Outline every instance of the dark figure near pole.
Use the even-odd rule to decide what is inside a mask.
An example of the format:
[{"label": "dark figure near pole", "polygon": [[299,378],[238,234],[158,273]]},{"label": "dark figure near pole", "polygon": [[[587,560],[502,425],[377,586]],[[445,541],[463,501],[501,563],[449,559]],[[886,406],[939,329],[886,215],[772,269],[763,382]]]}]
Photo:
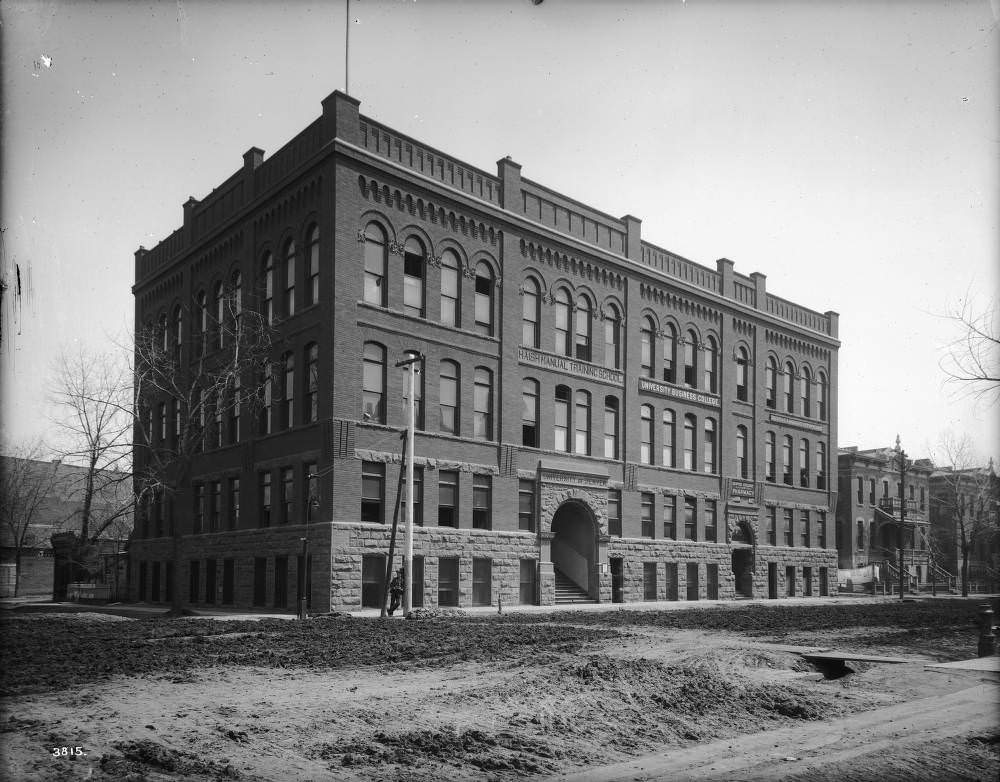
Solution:
[{"label": "dark figure near pole", "polygon": [[388,610],[388,615],[392,616],[395,610],[400,606],[405,590],[405,576],[404,569],[400,568],[390,583],[390,589],[391,599],[390,606]]}]

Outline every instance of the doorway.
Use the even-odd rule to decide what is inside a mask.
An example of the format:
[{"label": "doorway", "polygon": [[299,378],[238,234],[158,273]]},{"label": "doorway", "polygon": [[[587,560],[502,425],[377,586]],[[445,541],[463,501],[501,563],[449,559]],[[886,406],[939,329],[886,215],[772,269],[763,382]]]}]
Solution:
[{"label": "doorway", "polygon": [[753,598],[753,579],[752,564],[753,560],[752,549],[748,547],[734,547],[732,554],[732,571],[734,575],[736,596],[740,598]]},{"label": "doorway", "polygon": [[597,548],[597,528],[592,514],[588,508],[580,503],[571,501],[563,504],[555,513],[552,523],[551,560],[555,569],[557,582],[563,584],[564,588],[572,590],[574,586],[579,592],[579,597],[594,600],[598,599]]}]

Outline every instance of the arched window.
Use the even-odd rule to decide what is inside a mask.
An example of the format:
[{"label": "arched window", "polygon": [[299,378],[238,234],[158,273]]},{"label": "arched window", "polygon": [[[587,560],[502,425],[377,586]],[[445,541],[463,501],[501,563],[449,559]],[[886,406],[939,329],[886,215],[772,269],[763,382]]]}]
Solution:
[{"label": "arched window", "polygon": [[150,337],[154,348],[158,345],[165,354],[168,350],[169,338],[169,333],[167,325],[167,317],[165,313],[160,315],[156,331],[151,331]]},{"label": "arched window", "polygon": [[214,448],[220,448],[223,446],[224,436],[224,430],[223,421],[226,401],[223,389],[219,388],[216,393],[213,408],[213,429],[211,434],[211,438]]},{"label": "arched window", "polygon": [[767,408],[776,409],[776,391],[778,369],[776,360],[771,356],[769,356],[765,368],[765,387],[766,391],[765,402]]},{"label": "arched window", "polygon": [[651,319],[643,318],[640,332],[641,354],[641,366],[640,371],[642,375],[649,377],[653,377],[653,371],[652,358],[655,340],[654,333],[654,325]]},{"label": "arched window", "polygon": [[688,331],[686,337],[684,344],[684,385],[691,388],[696,387],[696,367],[695,358],[698,341],[696,334],[692,331]]},{"label": "arched window", "polygon": [[738,477],[746,479],[748,476],[747,451],[747,430],[745,426],[739,425],[736,431],[736,451],[737,473]]},{"label": "arched window", "polygon": [[704,422],[704,471],[707,473],[717,473],[717,450],[715,420],[712,418],[706,418]]},{"label": "arched window", "polygon": [[284,313],[286,317],[290,317],[295,314],[296,308],[295,292],[296,274],[295,242],[289,238],[284,247],[284,275],[285,279],[284,292]]},{"label": "arched window", "polygon": [[312,423],[318,421],[318,345],[314,343],[308,343],[305,349],[305,362],[306,378],[303,411],[306,423]]},{"label": "arched window", "polygon": [[524,346],[539,348],[539,289],[538,284],[533,278],[527,278],[522,285],[522,336],[521,341]]},{"label": "arched window", "polygon": [[294,387],[294,376],[295,372],[294,361],[294,353],[288,352],[283,357],[283,373],[284,377],[283,390],[283,423],[285,428],[290,430],[294,425],[294,400],[295,396]]},{"label": "arched window", "polygon": [[364,420],[374,423],[385,424],[385,406],[384,401],[386,352],[384,347],[378,343],[368,342],[363,345],[363,373],[362,408]]},{"label": "arched window", "polygon": [[604,421],[604,454],[605,458],[614,459],[619,459],[618,448],[619,404],[617,397],[613,396],[605,396]]},{"label": "arched window", "polygon": [[[424,426],[423,392],[424,378],[423,364],[421,360],[415,367],[414,380],[414,427],[422,430]],[[408,422],[409,410],[409,365],[404,365],[401,369],[403,376],[402,380],[403,388],[403,420]],[[404,356],[411,357],[419,356],[419,351],[409,349],[404,351]]]},{"label": "arched window", "polygon": [[554,349],[558,355],[570,355],[571,347],[569,337],[570,304],[568,294],[564,288],[558,288],[555,297]]},{"label": "arched window", "polygon": [[589,393],[582,390],[577,390],[575,397],[574,426],[575,437],[574,448],[575,454],[590,455],[591,397]]},{"label": "arched window", "polygon": [[[233,384],[231,396],[230,416],[229,423],[229,439],[230,443],[235,443],[239,442],[241,434],[240,428],[241,414],[241,402],[242,396],[240,379],[238,374],[233,377]],[[179,406],[175,404],[175,423],[178,435],[180,428],[180,415]]]},{"label": "arched window", "polygon": [[662,416],[662,465],[666,467],[675,467],[675,414],[673,410],[668,409],[664,409]]},{"label": "arched window", "polygon": [[262,397],[262,402],[260,410],[260,424],[259,428],[261,434],[270,434],[273,430],[273,375],[271,363],[269,362],[265,366],[260,378],[260,382],[263,389]]},{"label": "arched window", "polygon": [[234,271],[231,279],[232,283],[232,305],[233,331],[234,339],[239,340],[241,335],[242,319],[242,276],[240,270]]},{"label": "arched window", "polygon": [[439,431],[449,434],[456,435],[460,434],[460,425],[458,401],[459,397],[459,368],[456,362],[449,360],[443,360],[440,365],[439,378],[439,398],[440,418]]},{"label": "arched window", "polygon": [[207,349],[209,326],[209,311],[208,298],[205,291],[200,291],[197,296],[196,304],[197,308],[197,321],[199,332],[199,354],[203,354]]},{"label": "arched window", "polygon": [[489,441],[493,439],[492,415],[492,398],[493,376],[492,371],[484,367],[476,367],[474,373],[473,438]]},{"label": "arched window", "polygon": [[704,390],[708,391],[712,393],[717,393],[718,346],[714,337],[710,335],[707,339],[703,357],[704,363]]},{"label": "arched window", "polygon": [[810,484],[810,469],[809,465],[810,453],[810,444],[808,440],[804,438],[800,440],[800,456],[799,460],[800,480],[800,486],[808,488]]},{"label": "arched window", "polygon": [[591,303],[586,296],[580,295],[577,300],[575,310],[575,357],[580,360],[591,362]]},{"label": "arched window", "polygon": [[783,387],[784,407],[786,412],[790,413],[794,412],[794,404],[792,388],[794,373],[794,369],[792,363],[787,361],[784,367],[783,382]]},{"label": "arched window", "polygon": [[268,325],[273,324],[274,320],[274,309],[273,305],[274,287],[274,265],[273,258],[270,252],[266,252],[262,259],[261,270],[262,309],[261,314]]},{"label": "arched window", "polygon": [[535,379],[527,378],[522,381],[522,445],[535,448],[539,447],[538,415],[539,401],[539,384]]},{"label": "arched window", "polygon": [[677,336],[676,331],[672,324],[667,323],[662,331],[662,374],[664,381],[671,383],[676,383],[676,354]]},{"label": "arched window", "polygon": [[365,235],[364,260],[364,301],[375,305],[386,306],[387,302],[387,283],[386,279],[387,257],[386,236],[384,230],[377,223],[370,223],[366,226]]},{"label": "arched window", "polygon": [[620,314],[615,304],[608,304],[606,308],[604,324],[605,341],[604,354],[604,364],[605,368],[620,369],[621,365],[620,336]]},{"label": "arched window", "polygon": [[828,386],[826,377],[823,372],[819,372],[817,377],[818,407],[818,416],[820,420],[826,421],[828,413]]},{"label": "arched window", "polygon": [[440,303],[440,319],[443,325],[460,327],[460,308],[461,276],[459,259],[453,250],[445,250],[442,254],[441,264]]},{"label": "arched window", "polygon": [[792,470],[792,452],[793,444],[791,436],[786,435],[783,439],[782,459],[783,461],[783,483],[789,485],[793,485]]},{"label": "arched window", "polygon": [[173,350],[174,360],[178,362],[180,361],[183,338],[182,328],[182,310],[179,304],[173,310],[172,326],[173,338]]},{"label": "arched window", "polygon": [[425,250],[422,243],[414,237],[409,237],[406,241],[404,247],[403,270],[403,312],[415,317],[423,317],[424,311]]},{"label": "arched window", "polygon": [[737,349],[736,366],[736,396],[739,401],[748,401],[749,395],[749,382],[748,373],[749,358],[747,350],[741,346]]},{"label": "arched window", "polygon": [[695,439],[696,419],[693,414],[686,414],[684,420],[684,469],[690,471],[695,471],[695,458],[696,444]]},{"label": "arched window", "polygon": [[640,411],[641,422],[640,427],[640,462],[644,464],[652,464],[653,430],[653,413],[651,405],[642,405]]},{"label": "arched window", "polygon": [[799,381],[800,401],[800,414],[805,417],[811,417],[811,388],[812,382],[810,373],[808,368],[803,368]]},{"label": "arched window", "polygon": [[[826,489],[826,450],[825,445],[822,441],[818,441],[816,445],[816,484],[818,489]],[[871,502],[874,503],[874,480],[871,481]]]},{"label": "arched window", "polygon": [[569,417],[570,389],[562,384],[555,387],[554,400],[554,450],[566,452],[569,450]]},{"label": "arched window", "polygon": [[474,305],[475,317],[475,330],[479,333],[490,336],[493,334],[494,307],[493,302],[494,280],[492,269],[487,263],[480,261],[476,268]]},{"label": "arched window", "polygon": [[774,432],[768,431],[765,435],[765,480],[774,483],[776,480],[776,441]]},{"label": "arched window", "polygon": [[307,250],[308,276],[306,288],[306,306],[317,303],[319,299],[319,228],[314,223],[307,232]]}]

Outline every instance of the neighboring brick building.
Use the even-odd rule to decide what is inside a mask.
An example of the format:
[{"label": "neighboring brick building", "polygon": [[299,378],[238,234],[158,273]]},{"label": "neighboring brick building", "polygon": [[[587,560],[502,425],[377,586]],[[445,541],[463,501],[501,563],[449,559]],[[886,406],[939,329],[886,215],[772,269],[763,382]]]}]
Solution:
[{"label": "neighboring brick building", "polygon": [[[261,426],[246,414],[195,461],[191,494],[180,491],[161,519],[139,524],[131,546],[135,598],[166,602],[176,588],[184,602],[291,609],[300,584],[302,537],[311,541],[306,588],[313,611],[377,604],[399,471],[406,374],[394,366],[408,350],[423,353],[416,459],[415,605],[554,603],[558,592],[604,602],[824,593],[836,589],[837,554],[832,517],[837,488],[829,464],[836,452],[838,315],[810,310],[767,293],[764,274],[739,275],[726,258],[707,268],[641,240],[639,218],[612,217],[530,181],[510,158],[498,161],[496,176],[467,165],[359,114],[359,102],[337,91],[324,100],[322,115],[267,161],[256,147],[244,155],[244,166],[202,201],[188,200],[181,228],[154,248],[136,252],[136,325],[164,323],[235,279],[278,317],[280,379]],[[178,348],[179,361],[191,361],[189,347]]]},{"label": "neighboring brick building", "polygon": [[[841,449],[838,455],[837,542],[840,568],[852,569],[874,564],[881,566],[881,578],[897,584],[899,545],[898,535],[899,525],[903,520],[903,539],[904,561],[909,586],[914,587],[931,582],[931,548],[929,516],[929,479],[934,467],[927,459],[907,460],[906,476],[901,478],[896,451],[892,448],[858,450],[855,446]],[[948,577],[939,569],[937,575],[940,584]],[[900,510],[905,503],[905,520]]]},{"label": "neighboring brick building", "polygon": [[991,460],[987,466],[958,470],[947,468],[935,470],[930,477],[930,521],[935,539],[942,552],[941,557],[949,571],[962,583],[962,536],[970,542],[967,575],[969,592],[995,592],[1000,590],[1000,483]]}]

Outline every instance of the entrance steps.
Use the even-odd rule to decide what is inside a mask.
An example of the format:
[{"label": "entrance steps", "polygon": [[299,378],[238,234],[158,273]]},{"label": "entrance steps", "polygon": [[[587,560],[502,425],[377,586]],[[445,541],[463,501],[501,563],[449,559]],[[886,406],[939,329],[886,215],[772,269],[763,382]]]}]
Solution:
[{"label": "entrance steps", "polygon": [[594,602],[584,590],[566,576],[559,569],[554,569],[555,581],[555,604],[569,604],[592,603]]}]

